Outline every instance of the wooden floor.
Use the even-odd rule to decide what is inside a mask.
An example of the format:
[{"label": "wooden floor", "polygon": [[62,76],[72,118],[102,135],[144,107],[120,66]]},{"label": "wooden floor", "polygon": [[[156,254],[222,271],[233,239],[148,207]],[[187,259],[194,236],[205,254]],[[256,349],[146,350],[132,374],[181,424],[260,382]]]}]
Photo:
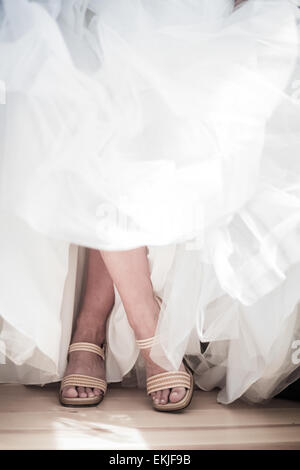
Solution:
[{"label": "wooden floor", "polygon": [[142,390],[120,388],[116,386],[110,388],[102,404],[95,408],[83,408],[77,409],[61,407],[57,400],[57,388],[55,384],[43,388],[0,384],[0,449],[174,449],[300,449],[300,403],[275,399],[267,405],[254,407],[239,401],[227,407],[216,403],[216,393],[195,391],[193,403],[186,411],[174,414],[159,413],[152,410]]}]

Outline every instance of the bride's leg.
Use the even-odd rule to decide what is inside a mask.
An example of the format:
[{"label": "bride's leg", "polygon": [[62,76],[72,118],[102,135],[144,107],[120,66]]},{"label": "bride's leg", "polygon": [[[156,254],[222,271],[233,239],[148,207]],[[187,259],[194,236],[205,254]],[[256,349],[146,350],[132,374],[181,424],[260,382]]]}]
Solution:
[{"label": "bride's leg", "polygon": [[[87,280],[80,314],[77,319],[75,332],[72,338],[72,343],[79,342],[88,342],[96,344],[100,346],[105,342],[106,322],[114,303],[114,294],[113,283],[104,263],[99,251],[95,250],[89,250],[88,255]],[[93,353],[82,351],[75,351],[69,354],[69,360],[65,375],[77,373],[103,379],[105,379],[104,361],[98,356]],[[65,387],[62,392],[63,397],[75,398],[79,396],[80,398],[91,397],[103,393],[98,389],[94,389],[82,387]]]},{"label": "bride's leg", "polygon": [[[134,250],[115,252],[110,252],[102,251],[101,254],[113,281],[119,293],[130,324],[134,331],[137,339],[144,339],[153,336],[155,329],[159,312],[159,306],[155,299],[151,281],[147,256],[146,247],[142,247]],[[170,394],[170,390],[166,390],[155,392],[152,396],[156,403],[166,404],[169,401],[176,402],[182,399],[186,393],[185,388],[173,388]],[[142,350],[142,354],[146,360],[148,377],[164,371],[150,359],[148,350]],[[180,369],[184,370],[183,364]]]}]

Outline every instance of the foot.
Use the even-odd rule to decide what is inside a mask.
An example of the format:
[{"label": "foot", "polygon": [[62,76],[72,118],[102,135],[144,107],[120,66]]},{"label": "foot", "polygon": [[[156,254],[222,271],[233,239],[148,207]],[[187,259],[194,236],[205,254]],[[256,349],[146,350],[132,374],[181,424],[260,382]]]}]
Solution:
[{"label": "foot", "polygon": [[[183,399],[187,391],[184,387],[177,387],[170,389],[160,390],[151,394],[152,399],[155,404],[160,404],[164,405],[169,402],[176,403]],[[166,372],[165,370],[161,368],[156,364],[151,361],[148,355],[148,359],[146,359],[146,365],[147,379],[154,375],[161,373]],[[181,371],[186,371],[182,362],[179,369]]]},{"label": "foot", "polygon": [[[147,318],[143,317],[139,317],[140,319],[134,326],[134,328],[136,339],[144,339],[152,337],[154,333],[160,309],[160,308],[156,299],[154,299],[152,309],[152,315]],[[187,391],[184,387],[177,387],[169,389],[160,390],[151,394],[152,399],[155,404],[160,404],[164,405],[169,402],[176,403],[183,399]],[[150,349],[142,349],[141,352],[145,360],[146,368],[147,378],[160,373],[167,372],[151,360],[149,356],[150,352]],[[182,362],[179,369],[181,371],[186,371],[186,370]]]},{"label": "foot", "polygon": [[[68,364],[65,372],[65,376],[72,374],[78,374],[90,376],[105,380],[105,364],[101,357],[94,353],[83,351],[74,351],[69,354]],[[96,344],[102,347],[105,339],[105,327],[98,326],[95,324],[80,322],[77,326],[75,333],[72,340],[72,344],[79,342],[87,342]],[[68,398],[89,398],[102,395],[103,393],[100,389],[94,388],[83,387],[65,386],[62,391],[62,396]]]}]

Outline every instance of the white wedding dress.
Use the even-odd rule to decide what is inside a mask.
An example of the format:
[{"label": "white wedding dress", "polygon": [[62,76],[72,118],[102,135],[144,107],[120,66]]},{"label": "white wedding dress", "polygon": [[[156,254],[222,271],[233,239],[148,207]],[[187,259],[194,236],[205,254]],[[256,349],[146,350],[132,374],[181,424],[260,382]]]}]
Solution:
[{"label": "white wedding dress", "polygon": [[[184,354],[195,372],[196,384],[203,390],[219,389],[218,401],[227,404],[240,397],[255,402],[269,398],[300,377],[300,314],[300,78],[298,9],[294,0],[249,0],[234,10],[232,0],[1,0],[0,9],[0,153],[0,381],[42,384],[62,379],[74,318],[77,313],[86,247],[108,250],[122,250],[147,245],[153,287],[164,301],[157,328],[162,343],[152,348],[151,357],[165,368],[178,367]],[[144,367],[118,293],[108,326],[107,381],[145,385]]]}]

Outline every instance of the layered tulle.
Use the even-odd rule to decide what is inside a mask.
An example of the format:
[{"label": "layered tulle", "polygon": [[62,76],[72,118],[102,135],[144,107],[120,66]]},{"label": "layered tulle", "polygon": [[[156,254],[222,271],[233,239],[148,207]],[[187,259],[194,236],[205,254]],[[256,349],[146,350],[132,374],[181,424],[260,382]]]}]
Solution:
[{"label": "layered tulle", "polygon": [[[148,245],[153,286],[164,301],[157,330],[162,342],[152,350],[152,358],[166,368],[179,367],[183,354],[187,354],[200,387],[208,389],[218,385],[222,390],[218,398],[225,404],[243,395],[255,401],[269,397],[297,377],[297,365],[291,359],[293,342],[299,337],[298,303],[300,204],[299,125],[297,8],[287,0],[249,1],[233,11],[232,1],[166,1],[118,0],[50,2],[29,2],[3,1],[0,32],[0,78],[6,85],[6,105],[1,107],[1,137],[0,200],[3,223],[10,218],[18,220],[20,244],[26,230],[43,243],[45,259],[55,257],[57,264],[49,267],[46,277],[53,286],[57,302],[53,306],[37,282],[39,275],[28,259],[23,263],[34,287],[28,305],[34,313],[43,305],[46,312],[38,319],[29,310],[24,317],[29,329],[49,317],[51,337],[43,340],[38,328],[30,332],[23,328],[16,305],[3,304],[1,315],[8,327],[6,337],[15,332],[16,341],[6,354],[15,364],[29,366],[33,348],[41,360],[34,363],[29,380],[40,383],[61,378],[71,326],[70,301],[67,309],[63,290],[69,268],[67,262],[69,243],[101,249],[118,250]],[[143,376],[133,335],[117,292],[116,303],[109,321],[107,371],[109,381],[121,380],[133,368]],[[71,293],[75,291],[74,264],[71,270]],[[55,344],[56,356],[49,353],[50,344]],[[26,349],[24,338],[29,338],[30,347]],[[1,246],[9,245],[6,234]],[[204,351],[199,342],[209,344]],[[25,243],[35,246],[29,237]],[[75,250],[70,260],[75,264]]]}]

